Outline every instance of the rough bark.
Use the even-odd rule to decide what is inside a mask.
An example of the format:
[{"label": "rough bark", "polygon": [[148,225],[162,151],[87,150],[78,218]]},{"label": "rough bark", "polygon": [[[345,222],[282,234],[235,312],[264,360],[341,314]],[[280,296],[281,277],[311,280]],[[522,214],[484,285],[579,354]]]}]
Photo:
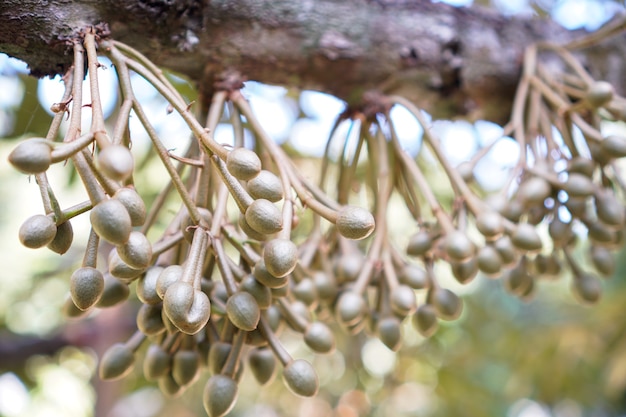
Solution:
[{"label": "rough bark", "polygon": [[[390,92],[400,92],[437,116],[446,117],[471,113],[491,119],[499,119],[508,114],[512,93],[519,77],[524,46],[539,40],[564,42],[578,35],[561,28],[551,21],[524,17],[508,18],[483,8],[457,8],[424,0],[301,0],[243,0],[239,1],[151,0],[5,0],[0,3],[0,50],[27,62],[33,75],[40,76],[62,73],[70,65],[69,42],[85,25],[108,24],[112,37],[138,48],[157,64],[182,73],[206,86],[216,75],[227,69],[236,69],[252,80],[325,91],[349,101],[358,101],[364,91],[375,88]],[[626,37],[622,35],[598,48],[581,53],[588,56],[587,65],[597,78],[608,79],[621,91],[625,91]]]}]

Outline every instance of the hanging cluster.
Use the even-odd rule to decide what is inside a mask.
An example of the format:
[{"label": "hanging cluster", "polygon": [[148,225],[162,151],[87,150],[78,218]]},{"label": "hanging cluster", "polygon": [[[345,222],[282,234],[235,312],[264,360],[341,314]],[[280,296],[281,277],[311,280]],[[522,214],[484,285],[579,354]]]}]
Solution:
[{"label": "hanging cluster", "polygon": [[[312,396],[319,390],[315,369],[305,360],[292,358],[278,338],[285,325],[301,334],[306,345],[315,353],[329,353],[336,347],[331,322],[354,334],[363,331],[374,335],[394,351],[400,347],[402,321],[408,317],[425,337],[435,333],[439,319],[450,320],[462,314],[462,299],[439,284],[434,264],[445,261],[458,281],[466,284],[480,271],[491,277],[502,277],[507,289],[521,297],[530,297],[539,275],[557,276],[565,264],[573,271],[573,290],[583,301],[594,302],[600,295],[600,282],[571,256],[577,226],[589,230],[591,263],[600,274],[611,275],[614,263],[610,251],[622,243],[626,211],[618,195],[625,190],[614,160],[626,155],[626,137],[601,135],[599,127],[601,117],[626,118],[626,100],[616,95],[607,83],[592,80],[565,49],[543,44],[529,49],[511,121],[503,131],[518,141],[522,155],[496,205],[483,198],[471,179],[473,168],[487,149],[459,168],[451,166],[419,110],[403,98],[369,94],[363,111],[347,110],[336,122],[348,119],[359,121],[359,140],[353,158],[340,157],[336,190],[325,186],[329,162],[325,156],[319,186],[303,177],[283,150],[267,136],[233,79],[217,88],[202,125],[167,78],[145,57],[126,45],[99,37],[90,29],[74,45],[74,67],[65,75],[66,95],[52,108],[56,112],[47,137],[23,141],[8,157],[18,170],[35,177],[40,189],[45,213],[29,218],[18,233],[23,245],[66,253],[73,241],[71,218],[88,211],[92,228],[82,264],[71,276],[66,311],[71,317],[126,301],[132,284],[141,304],[136,317],[138,331],[126,342],[113,345],[100,360],[100,377],[107,379],[123,377],[134,367],[136,352],[144,345],[143,373],[148,380],[156,381],[165,395],[176,396],[197,379],[203,367],[211,373],[204,390],[204,407],[210,416],[223,416],[233,408],[245,362],[260,385],[272,380],[280,362],[284,384],[297,395]],[[424,127],[424,138],[449,179],[454,198],[450,208],[438,201],[418,163],[401,148],[389,111],[395,105],[405,106]],[[194,138],[184,157],[175,157],[166,149],[135,95],[129,78],[132,71],[152,84],[188,124]],[[128,121],[132,111],[143,126],[169,178],[148,209],[132,179],[136,169]],[[70,161],[84,184],[89,200],[62,210],[45,175],[51,164]],[[98,91],[98,52],[111,58],[118,76],[122,102],[110,133],[105,125]],[[393,195],[400,195],[418,227],[405,251],[395,247],[389,233],[387,208]],[[555,77],[537,62],[537,47],[558,54],[573,70]],[[211,137],[227,108],[236,146],[225,148]],[[305,240],[297,242],[294,231],[306,213],[313,224]],[[369,197],[372,212],[351,204],[354,189]],[[86,66],[93,101],[84,103],[80,93]],[[81,114],[87,103],[92,112],[91,129],[81,134]],[[547,222],[552,247],[543,242],[535,226]],[[255,136],[254,150],[243,147],[244,126]],[[103,247],[109,249],[106,268],[98,269],[96,260]],[[146,236],[157,222],[166,227],[160,237],[151,240]],[[177,214],[164,209],[165,201],[181,201]],[[67,114],[70,127],[59,141],[59,126]],[[359,175],[357,165],[367,157],[367,174]],[[418,306],[417,291],[425,291],[425,301]],[[576,142],[576,128],[585,140]]]}]

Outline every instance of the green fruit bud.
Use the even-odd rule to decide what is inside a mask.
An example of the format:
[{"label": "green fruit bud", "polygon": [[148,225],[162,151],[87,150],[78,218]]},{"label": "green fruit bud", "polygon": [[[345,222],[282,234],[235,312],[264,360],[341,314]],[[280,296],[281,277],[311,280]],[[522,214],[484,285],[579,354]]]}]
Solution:
[{"label": "green fruit bud", "polygon": [[262,165],[259,157],[252,151],[245,148],[235,148],[227,155],[226,164],[228,171],[236,178],[240,180],[247,181],[251,180],[261,173]]},{"label": "green fruit bud", "polygon": [[592,262],[597,271],[604,276],[609,277],[613,275],[615,271],[616,267],[616,262],[614,257],[610,250],[604,247],[597,245],[591,245],[590,250],[590,254]]},{"label": "green fruit bud", "polygon": [[276,360],[274,354],[271,349],[263,348],[256,348],[251,350],[248,356],[249,367],[255,379],[260,385],[264,385],[270,382],[275,375],[276,365]]},{"label": "green fruit bud", "polygon": [[172,360],[171,356],[158,344],[151,344],[148,348],[145,355],[143,363],[143,371],[145,378],[149,381],[154,381],[166,375],[170,372]]},{"label": "green fruit bud", "polygon": [[8,160],[18,170],[26,174],[38,174],[46,171],[52,163],[52,149],[49,143],[43,138],[32,138],[19,143],[9,155]]},{"label": "green fruit bud", "polygon": [[210,372],[214,374],[220,374],[232,349],[232,345],[228,343],[218,341],[211,344],[208,357],[208,364]]},{"label": "green fruit bud", "polygon": [[556,247],[561,247],[567,245],[571,241],[574,236],[571,227],[571,223],[565,223],[559,218],[555,216],[549,224],[548,229],[549,234],[553,242]]},{"label": "green fruit bud", "polygon": [[332,275],[321,271],[317,271],[313,273],[313,279],[318,297],[323,300],[331,300],[335,298],[337,294],[338,290],[337,282]]},{"label": "green fruit bud", "polygon": [[137,282],[136,292],[139,299],[142,303],[152,305],[159,304],[162,300],[157,291],[157,281],[164,268],[159,266],[153,266],[148,268],[145,273],[141,275]]},{"label": "green fruit bud", "polygon": [[506,272],[503,277],[503,283],[506,290],[513,295],[522,296],[527,292],[530,287],[534,285],[534,280],[522,262],[519,265]]},{"label": "green fruit bud", "polygon": [[433,240],[429,232],[425,230],[421,230],[411,236],[406,251],[408,255],[417,257],[425,255],[429,251],[431,250],[433,244]]},{"label": "green fruit bud", "polygon": [[105,176],[115,181],[123,181],[130,177],[134,168],[134,159],[129,149],[122,145],[111,145],[101,150],[97,158],[97,167]]},{"label": "green fruit bud", "polygon": [[315,305],[318,301],[318,294],[317,289],[314,282],[309,278],[304,278],[293,287],[292,292],[296,299],[302,302],[309,307]]},{"label": "green fruit bud", "polygon": [[610,102],[613,97],[614,93],[614,89],[611,83],[604,81],[595,81],[590,85],[586,94],[585,98],[589,105],[595,108],[600,107]]},{"label": "green fruit bud", "polygon": [[163,299],[168,288],[173,284],[181,280],[184,270],[182,266],[178,265],[170,265],[162,270],[157,279],[156,286],[156,291],[158,296]]},{"label": "green fruit bud", "polygon": [[541,240],[537,232],[535,227],[530,224],[525,223],[518,224],[511,237],[512,243],[518,248],[524,251],[528,251],[528,252],[541,250],[542,246]]},{"label": "green fruit bud", "polygon": [[255,199],[265,199],[274,202],[280,201],[283,197],[283,189],[281,181],[276,175],[269,171],[265,170],[261,170],[259,174],[254,178],[248,181],[247,185],[247,189],[250,195]]},{"label": "green fruit bud", "polygon": [[338,281],[342,283],[345,282],[351,282],[356,279],[363,265],[365,258],[360,252],[348,252],[350,253],[343,254],[336,260],[335,267],[335,273]]},{"label": "green fruit bud", "polygon": [[595,205],[598,218],[604,223],[609,226],[622,227],[626,222],[626,213],[623,205],[612,190],[604,188],[600,188],[595,195]]},{"label": "green fruit bud", "polygon": [[129,236],[127,241],[117,247],[118,254],[123,261],[132,268],[141,270],[146,268],[150,265],[152,258],[152,246],[145,235],[138,231],[132,231]]},{"label": "green fruit bud", "polygon": [[267,200],[263,199],[257,199],[246,209],[245,218],[248,225],[255,231],[264,235],[270,235],[278,232],[283,229],[282,222],[282,214],[278,208],[274,204]]},{"label": "green fruit bud", "polygon": [[163,300],[163,308],[166,315],[177,328],[184,333],[189,334],[196,334],[205,326],[209,319],[211,310],[210,303],[208,296],[201,291],[197,290],[190,284],[186,282],[179,281],[170,285],[165,293]]},{"label": "green fruit bud", "polygon": [[115,199],[108,199],[100,202],[91,210],[90,219],[92,226],[96,233],[102,238],[115,245],[121,245],[127,241],[132,230],[132,224],[130,216],[124,205],[119,201]]},{"label": "green fruit bud", "polygon": [[447,234],[445,238],[444,245],[447,254],[452,261],[461,262],[470,258],[474,253],[474,245],[465,233],[456,230]]},{"label": "green fruit bud", "polygon": [[302,359],[296,359],[286,365],[283,371],[283,380],[290,391],[299,396],[311,397],[317,394],[319,383],[317,375],[310,363]]},{"label": "green fruit bud", "polygon": [[602,286],[600,280],[594,275],[587,273],[583,273],[574,277],[572,283],[572,290],[581,303],[588,304],[595,304],[600,299],[602,291]]},{"label": "green fruit bud", "polygon": [[479,270],[488,276],[492,277],[499,276],[501,272],[502,266],[502,260],[497,250],[494,246],[490,245],[484,245],[479,251],[477,257],[477,262]]},{"label": "green fruit bud", "polygon": [[263,253],[264,262],[269,273],[276,277],[280,278],[285,276],[292,272],[298,261],[298,250],[296,245],[292,241],[285,239],[274,239],[266,243]]},{"label": "green fruit bud", "polygon": [[101,272],[94,268],[90,267],[83,267],[78,269],[71,275],[70,282],[70,294],[73,301],[76,306],[83,311],[88,309],[94,305],[101,298],[104,288],[104,278]]},{"label": "green fruit bud", "polygon": [[436,309],[432,305],[428,304],[424,304],[419,306],[416,312],[413,316],[413,322],[412,320],[414,326],[422,336],[427,338],[433,335],[437,331],[438,327],[438,321]]},{"label": "green fruit bud", "polygon": [[235,405],[238,393],[238,385],[233,379],[227,376],[218,374],[210,377],[205,386],[203,396],[203,402],[205,410],[209,417],[222,417],[229,413]]},{"label": "green fruit bud", "polygon": [[48,216],[39,214],[28,218],[21,226],[18,233],[20,241],[25,247],[36,249],[48,245],[53,241],[57,232],[57,227],[54,221]]},{"label": "green fruit bud", "polygon": [[587,197],[594,193],[595,187],[591,179],[583,174],[573,173],[569,173],[568,178],[564,185],[564,190],[567,192],[569,196],[576,197]]},{"label": "green fruit bud", "polygon": [[521,183],[517,194],[522,203],[527,207],[531,207],[537,205],[543,205],[544,200],[551,195],[551,186],[544,178],[534,176],[527,179]]},{"label": "green fruit bud", "polygon": [[119,279],[124,283],[129,284],[137,278],[143,273],[143,269],[138,269],[132,268],[123,261],[121,259],[115,247],[109,252],[108,261],[108,265],[109,273],[113,276]]},{"label": "green fruit bud", "polygon": [[486,210],[488,211],[481,212],[476,218],[476,224],[477,228],[482,235],[489,239],[495,238],[499,236],[503,233],[504,229],[504,224],[502,216],[498,213],[494,211]]},{"label": "green fruit bud", "polygon": [[104,308],[114,306],[128,299],[130,292],[128,285],[122,282],[108,273],[104,273],[104,287],[102,295],[96,304],[97,307]]},{"label": "green fruit bud", "polygon": [[259,233],[250,226],[246,220],[245,215],[240,214],[238,218],[238,224],[243,232],[251,239],[260,241],[264,241],[270,238],[268,237],[270,236]]},{"label": "green fruit bud", "polygon": [[476,276],[478,272],[478,265],[477,258],[471,257],[461,262],[451,262],[452,273],[455,278],[458,282],[462,284],[466,284],[472,281]]},{"label": "green fruit bud", "polygon": [[246,292],[238,292],[230,296],[226,304],[226,311],[229,319],[236,327],[242,330],[249,331],[255,330],[260,319],[260,309],[256,301],[252,295]]},{"label": "green fruit bud", "polygon": [[134,353],[126,344],[120,343],[116,343],[107,349],[100,362],[99,369],[99,375],[102,380],[112,380],[122,378],[131,372],[135,361]]},{"label": "green fruit bud", "polygon": [[399,275],[399,281],[404,284],[416,290],[428,288],[429,282],[428,277],[425,270],[417,265],[409,264],[405,264],[402,268]]},{"label": "green fruit bud", "polygon": [[287,278],[285,277],[278,278],[271,274],[267,269],[265,264],[263,260],[261,260],[255,264],[253,271],[253,275],[257,281],[271,289],[280,288],[284,287],[288,282]]},{"label": "green fruit bud", "polygon": [[335,347],[335,339],[333,333],[327,325],[321,322],[317,321],[308,325],[304,333],[304,340],[307,346],[316,353],[329,353],[333,351]]},{"label": "green fruit bud", "polygon": [[272,297],[271,290],[266,286],[262,284],[255,279],[253,275],[247,275],[242,281],[239,288],[241,291],[245,291],[251,294],[255,299],[260,309],[266,309],[270,306],[272,301]]},{"label": "green fruit bud", "polygon": [[142,304],[137,313],[136,320],[137,326],[140,331],[147,336],[153,336],[158,335],[166,331],[165,323],[163,322],[162,313],[162,305],[156,305]]},{"label": "green fruit bud", "polygon": [[391,316],[380,319],[377,324],[377,333],[382,343],[386,345],[389,349],[395,352],[400,348],[402,339],[401,324],[400,320],[396,317]]},{"label": "green fruit bud", "polygon": [[184,391],[183,387],[180,386],[174,379],[170,371],[166,374],[158,379],[158,385],[160,390],[166,398],[172,399],[180,396]]},{"label": "green fruit bud", "polygon": [[73,241],[73,229],[71,224],[69,220],[61,224],[56,227],[56,232],[54,238],[51,242],[47,244],[48,249],[52,250],[54,252],[59,254],[63,254],[67,252],[71,246]]},{"label": "green fruit bud", "polygon": [[347,291],[341,294],[337,302],[336,309],[339,322],[344,325],[347,326],[355,324],[361,320],[366,310],[366,305],[365,301],[361,295],[351,291]]},{"label": "green fruit bud", "polygon": [[172,363],[172,375],[175,381],[181,386],[187,386],[194,382],[199,375],[200,367],[200,358],[197,351],[184,349],[182,350],[178,350],[174,355]]},{"label": "green fruit bud", "polygon": [[341,235],[349,239],[358,240],[368,237],[375,230],[375,222],[374,218],[370,212],[360,207],[352,206],[345,206],[337,213],[336,225],[337,229]]},{"label": "green fruit bud", "polygon": [[503,266],[508,266],[515,262],[517,258],[517,252],[509,236],[503,235],[494,242],[494,246],[500,256],[502,260]]},{"label": "green fruit bud", "polygon": [[432,298],[432,304],[440,318],[446,320],[453,320],[457,318],[461,315],[463,307],[462,300],[453,292],[447,289],[441,288],[433,289]]},{"label": "green fruit bud", "polygon": [[390,297],[391,307],[394,313],[398,315],[403,317],[413,313],[417,309],[415,293],[413,289],[406,285],[397,285],[391,292]]},{"label": "green fruit bud", "polygon": [[146,209],[144,201],[134,189],[125,187],[120,189],[114,194],[113,198],[121,202],[127,210],[130,216],[132,226],[141,226],[144,224],[146,217]]}]

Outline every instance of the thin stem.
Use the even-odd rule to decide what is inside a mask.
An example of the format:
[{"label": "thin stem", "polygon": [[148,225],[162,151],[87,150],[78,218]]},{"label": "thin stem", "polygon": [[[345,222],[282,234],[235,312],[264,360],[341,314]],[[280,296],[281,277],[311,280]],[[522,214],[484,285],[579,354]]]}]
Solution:
[{"label": "thin stem", "polygon": [[282,365],[284,367],[291,363],[293,359],[292,358],[282,345],[280,341],[276,336],[267,322],[265,316],[265,312],[263,311],[258,325],[258,329],[266,340],[268,344]]},{"label": "thin stem", "polygon": [[97,259],[99,243],[99,237],[92,227],[91,228],[82,263],[82,267],[89,267],[96,268],[97,264]]}]

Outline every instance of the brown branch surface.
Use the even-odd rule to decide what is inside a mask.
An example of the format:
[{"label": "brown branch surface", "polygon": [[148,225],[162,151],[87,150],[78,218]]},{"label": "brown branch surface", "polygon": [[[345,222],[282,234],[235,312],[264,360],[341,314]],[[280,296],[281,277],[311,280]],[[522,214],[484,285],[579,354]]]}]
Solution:
[{"label": "brown branch surface", "polygon": [[[27,62],[33,75],[40,76],[62,73],[71,63],[68,43],[84,26],[107,23],[113,37],[138,49],[159,65],[180,72],[206,86],[221,72],[228,69],[238,70],[251,79],[263,82],[325,91],[351,102],[359,101],[363,92],[375,88],[387,93],[402,94],[440,118],[470,114],[500,121],[508,116],[513,92],[518,80],[524,47],[537,40],[565,42],[581,34],[569,32],[550,21],[524,17],[508,18],[483,8],[457,8],[424,0],[348,0],[344,1],[246,0],[235,1],[157,0],[78,0],[3,0],[0,5],[0,50]],[[625,89],[626,38],[622,36],[583,53],[589,55],[586,64],[597,78],[611,80],[622,93]]]}]

